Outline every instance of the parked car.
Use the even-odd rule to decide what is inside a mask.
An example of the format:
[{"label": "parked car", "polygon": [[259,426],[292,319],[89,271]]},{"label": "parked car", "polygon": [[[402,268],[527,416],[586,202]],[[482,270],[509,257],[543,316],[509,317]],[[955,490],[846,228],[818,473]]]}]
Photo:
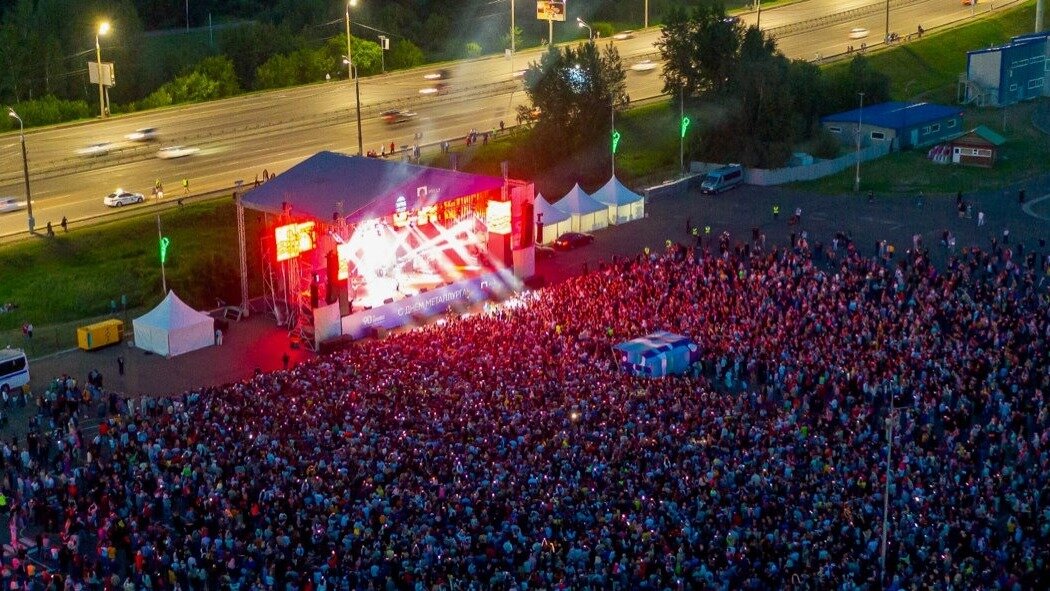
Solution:
[{"label": "parked car", "polygon": [[148,128],[141,128],[125,136],[127,140],[131,141],[142,142],[154,141],[159,139],[157,128],[150,127]]},{"label": "parked car", "polygon": [[169,146],[161,149],[157,153],[157,157],[163,159],[169,159],[185,157],[199,152],[199,148],[186,146]]},{"label": "parked car", "polygon": [[744,178],[743,169],[740,164],[732,164],[710,171],[705,175],[701,184],[701,194],[716,194],[733,188],[743,183]]},{"label": "parked car", "polygon": [[570,250],[590,244],[594,242],[594,236],[590,234],[575,232],[568,232],[557,238],[553,244],[553,247],[558,250]]},{"label": "parked car", "polygon": [[6,213],[20,210],[26,207],[26,202],[13,197],[0,197],[0,213]]},{"label": "parked car", "polygon": [[88,157],[101,156],[108,154],[113,150],[113,144],[106,142],[100,142],[88,146],[77,151],[77,154]]},{"label": "parked car", "polygon": [[104,198],[104,205],[111,207],[120,207],[131,204],[142,203],[145,201],[144,197],[142,193],[134,193],[125,191],[122,189],[117,189],[117,190]]}]

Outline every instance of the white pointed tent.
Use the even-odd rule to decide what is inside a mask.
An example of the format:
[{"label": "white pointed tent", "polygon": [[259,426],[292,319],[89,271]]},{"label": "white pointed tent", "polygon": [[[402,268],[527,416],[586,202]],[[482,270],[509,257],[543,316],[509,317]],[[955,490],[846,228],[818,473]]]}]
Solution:
[{"label": "white pointed tent", "polygon": [[614,176],[606,184],[590,196],[596,200],[607,205],[609,212],[609,223],[614,224],[620,224],[644,218],[644,197],[632,191],[626,187]]},{"label": "white pointed tent", "polygon": [[571,230],[577,232],[588,232],[608,227],[608,206],[591,198],[577,184],[561,199],[554,206],[571,215]]},{"label": "white pointed tent", "polygon": [[543,225],[541,234],[538,238],[538,243],[543,244],[547,244],[553,242],[559,236],[567,232],[571,231],[571,215],[550,204],[541,194],[537,194],[535,201],[536,222]]},{"label": "white pointed tent", "polygon": [[138,348],[171,357],[213,345],[215,341],[214,318],[195,310],[183,302],[173,291],[169,291],[168,295],[151,311],[133,320],[135,344]]}]

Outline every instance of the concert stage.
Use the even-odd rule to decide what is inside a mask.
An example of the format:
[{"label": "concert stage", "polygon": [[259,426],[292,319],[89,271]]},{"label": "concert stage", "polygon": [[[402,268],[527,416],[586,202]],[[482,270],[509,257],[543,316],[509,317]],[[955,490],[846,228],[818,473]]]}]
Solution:
[{"label": "concert stage", "polygon": [[269,306],[276,319],[312,345],[344,335],[355,338],[427,320],[431,316],[517,291],[523,279],[534,274],[533,219],[534,189],[532,183],[419,166],[404,162],[320,152],[239,198],[238,219],[244,219],[241,207],[268,213],[266,228],[260,238]]}]

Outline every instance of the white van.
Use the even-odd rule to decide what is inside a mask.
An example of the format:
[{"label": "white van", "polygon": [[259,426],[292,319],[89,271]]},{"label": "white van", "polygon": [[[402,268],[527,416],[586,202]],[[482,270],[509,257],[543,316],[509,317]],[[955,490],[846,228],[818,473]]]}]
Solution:
[{"label": "white van", "polygon": [[706,194],[716,194],[730,189],[743,183],[743,167],[739,164],[732,164],[713,170],[707,173],[704,178],[701,185],[701,193]]},{"label": "white van", "polygon": [[7,390],[13,393],[21,388],[30,381],[28,362],[25,352],[19,349],[9,348],[0,349],[0,392]]}]

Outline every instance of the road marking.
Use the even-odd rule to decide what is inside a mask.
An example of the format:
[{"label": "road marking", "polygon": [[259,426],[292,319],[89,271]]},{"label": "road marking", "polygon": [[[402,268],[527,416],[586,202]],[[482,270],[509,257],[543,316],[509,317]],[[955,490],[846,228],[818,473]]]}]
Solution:
[{"label": "road marking", "polygon": [[1032,211],[1033,206],[1046,200],[1050,199],[1050,194],[1047,194],[1025,203],[1022,207],[1023,212],[1028,215],[1035,218],[1047,221],[1050,221],[1050,217],[1037,214]]}]

